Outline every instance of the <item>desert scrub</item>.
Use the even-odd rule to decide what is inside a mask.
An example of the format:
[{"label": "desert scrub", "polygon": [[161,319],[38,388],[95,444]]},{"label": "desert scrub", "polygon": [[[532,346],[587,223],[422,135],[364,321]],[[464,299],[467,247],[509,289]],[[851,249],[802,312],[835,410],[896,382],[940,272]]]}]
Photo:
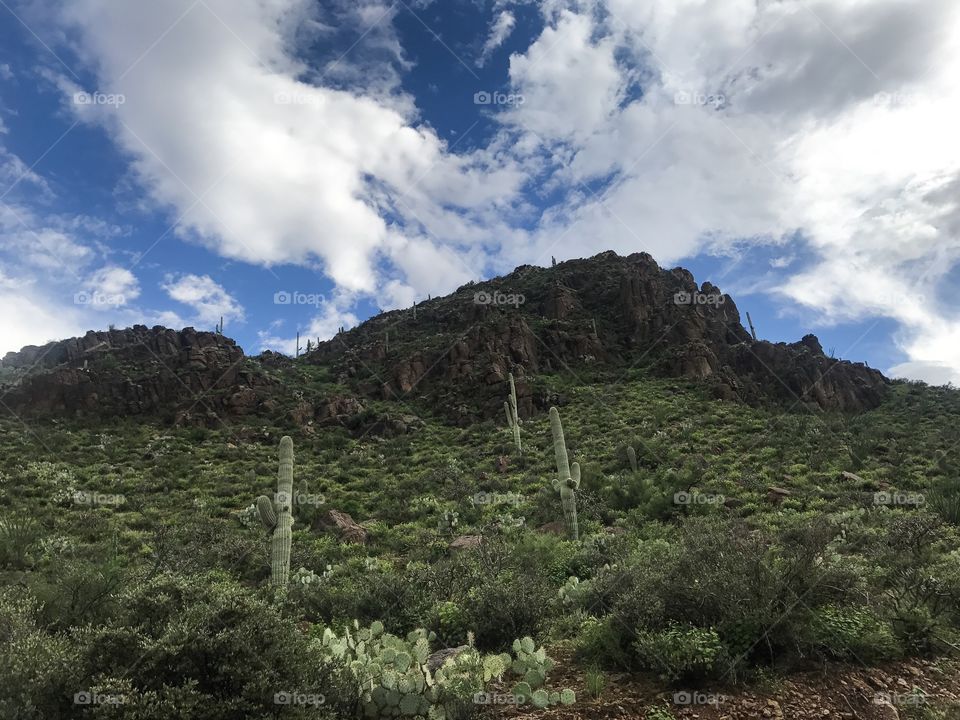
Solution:
[{"label": "desert scrub", "polygon": [[657,673],[662,679],[674,682],[698,683],[713,676],[726,658],[725,649],[716,631],[712,628],[704,629],[691,626],[674,625],[665,630],[652,632],[644,631],[638,632],[634,645],[634,649],[642,667]]}]

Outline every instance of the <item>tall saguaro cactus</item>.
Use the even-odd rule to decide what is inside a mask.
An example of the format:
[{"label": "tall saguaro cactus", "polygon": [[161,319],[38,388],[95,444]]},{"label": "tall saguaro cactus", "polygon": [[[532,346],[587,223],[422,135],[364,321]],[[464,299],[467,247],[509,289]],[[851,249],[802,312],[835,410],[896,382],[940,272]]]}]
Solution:
[{"label": "tall saguaro cactus", "polygon": [[293,519],[292,512],[293,490],[293,441],[289,436],[285,436],[280,440],[279,455],[278,488],[274,502],[265,496],[258,496],[256,505],[261,521],[271,536],[271,585],[286,586],[289,578]]},{"label": "tall saguaro cactus", "polygon": [[554,481],[554,487],[559,491],[568,539],[579,540],[579,535],[576,505],[576,492],[579,488],[581,472],[579,464],[575,462],[571,465],[568,460],[563,429],[558,410],[552,406],[549,412],[558,476]]},{"label": "tall saguaro cactus", "polygon": [[520,427],[521,421],[519,417],[516,390],[513,374],[509,372],[508,376],[510,388],[509,400],[504,402],[504,407],[508,425],[513,430],[514,440],[518,452],[522,452],[522,448],[520,436]]}]

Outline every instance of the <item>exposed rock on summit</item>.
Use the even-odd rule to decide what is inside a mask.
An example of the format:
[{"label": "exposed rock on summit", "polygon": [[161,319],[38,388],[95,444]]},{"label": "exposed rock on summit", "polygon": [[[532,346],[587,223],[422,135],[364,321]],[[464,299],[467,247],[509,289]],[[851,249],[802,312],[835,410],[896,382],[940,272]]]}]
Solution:
[{"label": "exposed rock on summit", "polygon": [[[301,427],[343,426],[351,431],[378,418],[372,433],[387,436],[406,433],[419,424],[408,403],[422,401],[461,425],[502,414],[503,385],[511,371],[515,375],[519,416],[524,419],[564,401],[543,376],[558,372],[590,377],[590,382],[620,382],[633,370],[702,383],[718,398],[757,404],[807,405],[825,410],[862,411],[879,405],[887,380],[867,365],[828,358],[813,334],[791,344],[755,341],[742,324],[735,300],[707,281],[698,286],[689,270],[664,270],[645,252],[623,257],[608,251],[589,259],[567,261],[550,268],[522,266],[505,276],[463,286],[450,295],[421,302],[414,308],[381,313],[295,360],[268,351],[251,363],[232,339],[214,333],[140,326],[97,333],[6,354],[2,366],[23,375],[18,384],[6,388],[5,404],[15,412],[30,415],[139,415],[155,413],[214,425],[220,418],[270,413],[290,397],[298,398],[286,417]],[[304,397],[297,389],[297,367],[323,365],[347,392],[325,397]],[[396,402],[398,411],[374,415],[367,400]]]},{"label": "exposed rock on summit", "polygon": [[[186,328],[180,332],[161,327],[135,326],[127,329],[88,333],[82,337],[49,343],[41,347],[29,346],[3,357],[3,367],[27,371],[21,382],[10,390],[4,402],[15,412],[27,415],[71,415],[80,414],[124,416],[159,413],[244,415],[256,412],[263,401],[258,389],[270,383],[266,375],[245,369],[243,352],[232,339],[219,334]],[[228,392],[211,395],[214,389]]]}]

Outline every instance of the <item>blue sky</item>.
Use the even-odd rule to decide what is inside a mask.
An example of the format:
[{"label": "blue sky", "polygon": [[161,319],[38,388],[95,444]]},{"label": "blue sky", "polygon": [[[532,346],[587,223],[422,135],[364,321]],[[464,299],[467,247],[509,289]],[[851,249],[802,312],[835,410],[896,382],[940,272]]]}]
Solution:
[{"label": "blue sky", "polygon": [[368,316],[517,266],[614,251],[648,251],[666,267],[680,264],[732,294],[767,339],[792,341],[813,330],[827,349],[897,375],[939,383],[960,380],[960,320],[955,307],[960,251],[960,90],[960,18],[951,0],[784,0],[780,2],[672,0],[429,1],[173,0],[147,4],[112,0],[5,0],[0,5],[0,302],[0,352],[105,327],[144,323],[212,329],[219,317],[247,351],[292,350],[294,334],[325,337]]}]

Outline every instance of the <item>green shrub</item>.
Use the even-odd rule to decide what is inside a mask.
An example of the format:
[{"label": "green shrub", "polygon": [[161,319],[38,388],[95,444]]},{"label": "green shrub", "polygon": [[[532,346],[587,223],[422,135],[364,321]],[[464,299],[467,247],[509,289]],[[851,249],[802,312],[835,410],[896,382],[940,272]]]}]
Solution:
[{"label": "green shrub", "polygon": [[26,569],[33,566],[36,559],[35,555],[43,532],[42,528],[31,516],[22,516],[8,515],[0,519],[0,568]]},{"label": "green shrub", "polygon": [[697,683],[712,676],[725,657],[725,651],[716,630],[675,625],[665,630],[652,632],[642,631],[638,632],[634,647],[641,665],[646,668],[656,672],[665,680]]},{"label": "green shrub", "polygon": [[500,573],[473,587],[467,592],[463,606],[467,616],[467,625],[475,634],[478,647],[485,649],[502,649],[518,636],[537,633],[544,621],[543,604],[547,590],[545,584],[536,582],[521,572],[512,569]]},{"label": "green shrub", "polygon": [[[139,708],[142,717],[163,717],[158,709],[169,705],[170,696],[192,697],[203,709],[195,718],[274,717],[286,708],[274,699],[279,693],[324,696],[324,709],[335,714],[353,699],[343,694],[337,669],[325,662],[308,637],[298,631],[295,623],[276,606],[219,573],[186,578],[165,574],[127,591],[123,611],[115,625],[85,628],[75,633],[78,648],[74,663],[91,685],[98,678],[129,678],[127,707]],[[294,708],[299,713],[316,710],[315,706]]]},{"label": "green shrub", "polygon": [[431,627],[443,644],[449,646],[459,645],[465,642],[467,638],[468,626],[468,615],[456,602],[444,601],[434,606],[431,615]]},{"label": "green shrub", "polygon": [[900,650],[889,623],[882,620],[866,608],[827,606],[813,611],[807,631],[808,642],[813,651],[827,658],[868,663],[874,663],[889,660],[897,656]]},{"label": "green shrub", "polygon": [[38,601],[23,590],[13,587],[0,589],[0,690],[0,717],[16,720],[43,720],[47,718],[67,717],[71,711],[73,694],[81,690],[81,680],[76,668],[74,647],[68,638],[61,634],[46,632],[38,626],[39,612]]},{"label": "green shrub", "polygon": [[621,622],[612,616],[608,616],[602,619],[587,618],[573,642],[577,658],[587,664],[614,669],[630,669],[634,664],[629,645],[632,639],[632,632],[627,632]]}]

